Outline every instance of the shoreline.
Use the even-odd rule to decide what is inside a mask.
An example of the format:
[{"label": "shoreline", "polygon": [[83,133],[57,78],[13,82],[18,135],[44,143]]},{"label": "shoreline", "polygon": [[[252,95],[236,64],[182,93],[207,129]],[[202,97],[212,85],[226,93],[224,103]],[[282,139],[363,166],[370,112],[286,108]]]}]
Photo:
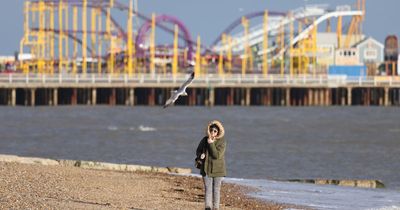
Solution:
[{"label": "shoreline", "polygon": [[[132,171],[99,169],[101,168],[85,168],[68,165],[55,164],[51,159],[33,158],[18,158],[24,162],[11,161],[12,157],[5,161],[4,155],[0,155],[0,179],[0,209],[40,208],[63,209],[85,209],[89,208],[104,209],[204,209],[204,202],[203,185],[200,177],[186,176],[187,173],[177,173],[185,176],[171,174],[171,172],[163,171],[140,170]],[[291,206],[268,202],[251,197],[249,193],[257,191],[255,188],[224,182],[221,192],[221,209],[285,209]]]}]

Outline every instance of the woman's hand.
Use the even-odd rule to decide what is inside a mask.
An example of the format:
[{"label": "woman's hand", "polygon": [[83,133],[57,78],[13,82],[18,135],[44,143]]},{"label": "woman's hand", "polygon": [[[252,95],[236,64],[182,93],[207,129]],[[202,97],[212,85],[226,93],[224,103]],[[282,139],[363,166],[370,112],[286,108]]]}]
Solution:
[{"label": "woman's hand", "polygon": [[209,137],[207,141],[208,141],[209,144],[211,144],[215,142],[216,138],[214,137]]}]

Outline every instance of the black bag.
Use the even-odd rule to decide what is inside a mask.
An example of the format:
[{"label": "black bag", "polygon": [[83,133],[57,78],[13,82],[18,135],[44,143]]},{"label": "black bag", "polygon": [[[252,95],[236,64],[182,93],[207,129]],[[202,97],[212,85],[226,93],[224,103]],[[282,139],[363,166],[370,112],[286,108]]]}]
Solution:
[{"label": "black bag", "polygon": [[201,169],[201,168],[204,163],[204,160],[206,159],[200,159],[199,155],[198,157],[195,158],[195,167],[199,169]]},{"label": "black bag", "polygon": [[[202,153],[199,154],[195,159],[195,167],[199,169],[201,169],[201,168],[203,165],[205,161],[205,156],[206,148],[206,144],[205,146],[203,142],[202,147]],[[201,155],[204,154],[204,158],[202,159],[201,160]]]}]

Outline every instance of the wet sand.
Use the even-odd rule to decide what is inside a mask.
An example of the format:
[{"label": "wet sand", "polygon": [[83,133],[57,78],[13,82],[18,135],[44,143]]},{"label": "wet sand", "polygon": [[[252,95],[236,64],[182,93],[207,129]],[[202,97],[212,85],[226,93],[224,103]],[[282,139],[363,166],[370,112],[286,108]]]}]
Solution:
[{"label": "wet sand", "polygon": [[[204,209],[203,183],[201,179],[197,177],[178,176],[160,173],[142,172],[122,172],[84,169],[75,167],[55,166],[47,166],[35,164],[28,164],[0,162],[0,209],[125,209]],[[221,195],[221,209],[283,209],[289,207],[281,204],[269,203],[249,197],[245,193],[255,190],[237,185],[223,183]]]}]

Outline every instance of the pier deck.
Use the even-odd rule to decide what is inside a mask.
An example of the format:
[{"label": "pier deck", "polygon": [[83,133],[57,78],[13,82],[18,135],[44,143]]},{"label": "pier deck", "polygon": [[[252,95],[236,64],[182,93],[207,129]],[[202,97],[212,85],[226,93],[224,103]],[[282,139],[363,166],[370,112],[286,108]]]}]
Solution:
[{"label": "pier deck", "polygon": [[[308,75],[289,76],[271,75],[265,76],[257,74],[247,75],[221,75],[210,74],[197,76],[188,89],[189,96],[182,99],[176,104],[187,105],[278,105],[292,106],[333,105],[400,105],[400,77],[386,77],[382,76],[366,77],[329,76],[325,75],[312,76]],[[168,75],[160,75],[140,74],[132,76],[124,74],[117,75],[97,74],[57,74],[53,75],[39,74],[0,74],[0,105],[34,105],[85,104],[92,105],[99,104],[122,105],[162,105],[166,98],[168,98],[171,90],[178,87],[187,79],[187,75],[181,74],[176,76]]]}]

